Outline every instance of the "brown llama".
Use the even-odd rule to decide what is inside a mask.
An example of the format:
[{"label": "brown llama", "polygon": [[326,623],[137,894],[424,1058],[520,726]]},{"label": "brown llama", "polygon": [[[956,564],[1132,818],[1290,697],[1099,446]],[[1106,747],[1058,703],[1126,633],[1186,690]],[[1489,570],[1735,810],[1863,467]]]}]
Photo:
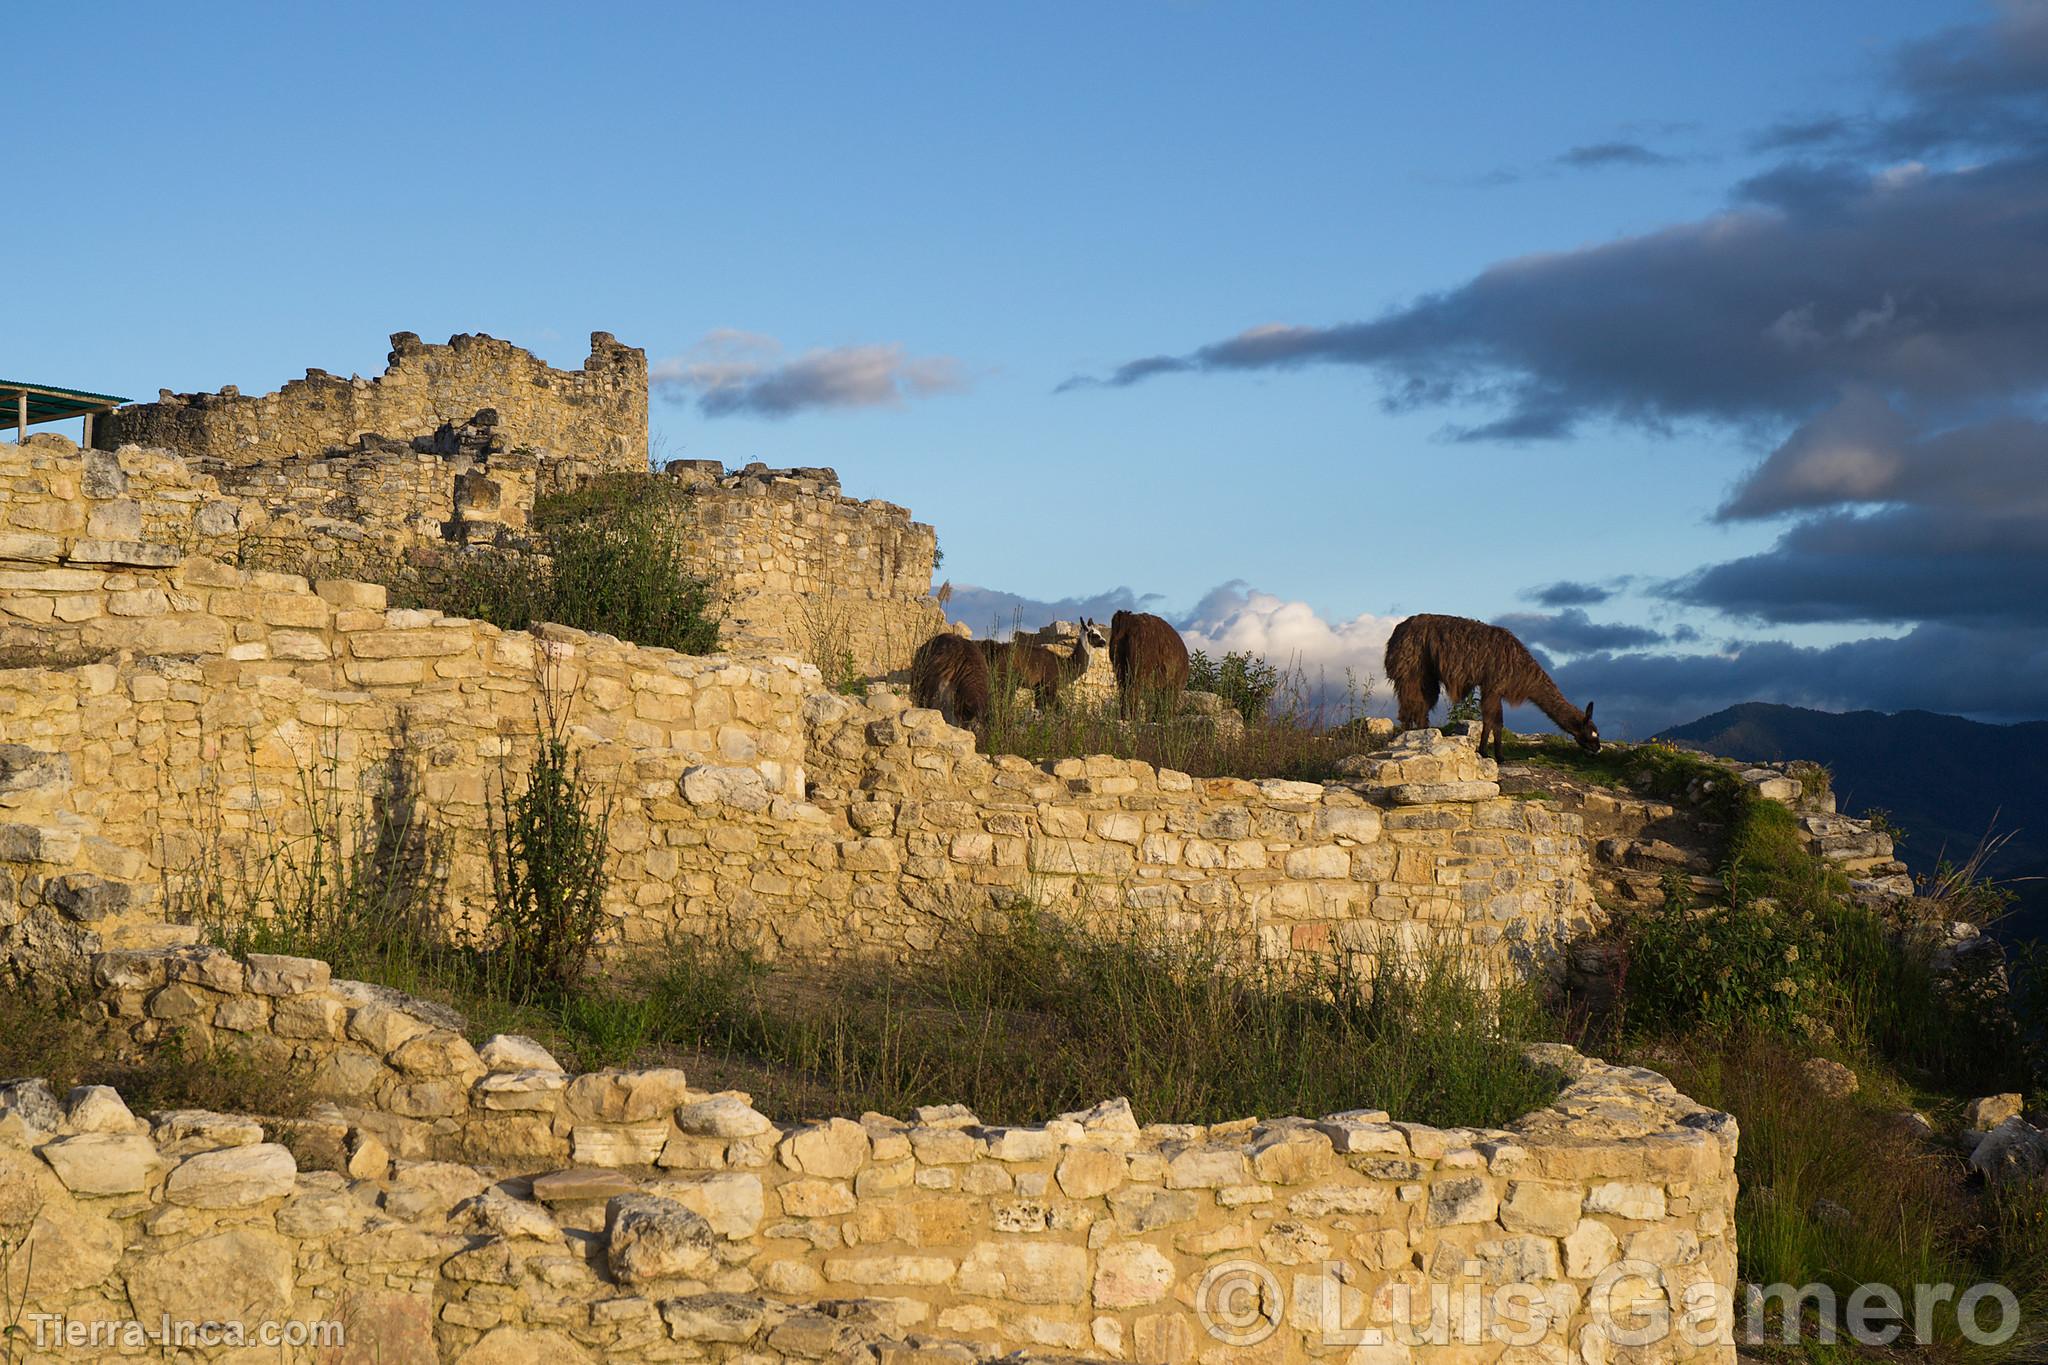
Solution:
[{"label": "brown llama", "polygon": [[1519,639],[1503,628],[1467,618],[1425,614],[1405,618],[1392,631],[1385,653],[1385,669],[1397,695],[1401,725],[1410,729],[1425,726],[1442,690],[1455,700],[1478,688],[1482,714],[1481,754],[1485,754],[1490,739],[1494,759],[1502,759],[1502,704],[1532,703],[1588,752],[1598,752],[1601,743],[1589,703],[1583,711],[1571,704]]},{"label": "brown llama", "polygon": [[1106,640],[1099,625],[1083,617],[1075,649],[1064,657],[1046,646],[1018,641],[976,641],[989,663],[993,685],[1003,696],[1002,688],[1028,687],[1032,693],[1034,706],[1043,711],[1057,704],[1064,687],[1087,671],[1093,650],[1106,647]]},{"label": "brown llama", "polygon": [[917,706],[939,710],[948,723],[978,731],[985,722],[990,708],[991,682],[988,660],[977,643],[949,632],[935,635],[918,648],[911,663],[911,696]]},{"label": "brown llama", "polygon": [[1142,698],[1159,697],[1168,706],[1186,686],[1190,671],[1188,650],[1178,631],[1165,620],[1153,614],[1121,611],[1113,613],[1109,641],[1111,658],[1125,716],[1135,716]]}]

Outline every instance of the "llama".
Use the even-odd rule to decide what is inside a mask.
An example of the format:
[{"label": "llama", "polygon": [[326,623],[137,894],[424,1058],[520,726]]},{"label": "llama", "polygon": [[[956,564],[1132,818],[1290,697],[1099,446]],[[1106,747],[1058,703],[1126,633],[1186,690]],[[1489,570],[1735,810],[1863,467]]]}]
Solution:
[{"label": "llama", "polygon": [[949,632],[935,635],[918,648],[911,664],[911,695],[915,705],[939,710],[949,723],[978,732],[987,719],[992,691],[988,658],[977,643]]},{"label": "llama", "polygon": [[1188,651],[1179,633],[1167,622],[1156,615],[1119,610],[1113,615],[1108,645],[1125,716],[1135,716],[1142,697],[1159,696],[1167,706],[1186,686],[1190,670]]},{"label": "llama", "polygon": [[1425,726],[1442,688],[1454,699],[1464,697],[1473,687],[1479,688],[1482,714],[1481,754],[1486,752],[1490,738],[1495,761],[1502,759],[1502,704],[1531,702],[1588,752],[1598,752],[1601,742],[1592,718],[1592,702],[1582,711],[1568,701],[1544,669],[1512,632],[1480,621],[1450,616],[1425,614],[1408,617],[1395,627],[1386,646],[1385,669],[1397,695],[1401,725],[1410,728]]},{"label": "llama", "polygon": [[1058,703],[1062,689],[1088,670],[1093,650],[1107,646],[1100,625],[1083,617],[1077,642],[1070,655],[1063,657],[1046,646],[1016,641],[977,641],[989,664],[995,688],[1024,686],[1032,690],[1034,706],[1043,711]]}]

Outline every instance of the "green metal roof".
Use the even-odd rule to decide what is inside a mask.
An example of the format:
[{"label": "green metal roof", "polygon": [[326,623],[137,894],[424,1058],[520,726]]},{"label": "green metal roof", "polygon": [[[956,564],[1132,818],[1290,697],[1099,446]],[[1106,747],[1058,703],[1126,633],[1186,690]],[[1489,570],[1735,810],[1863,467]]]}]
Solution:
[{"label": "green metal roof", "polygon": [[15,425],[19,418],[18,396],[25,393],[28,400],[28,421],[30,425],[69,418],[75,418],[107,411],[128,401],[122,397],[0,379],[0,430]]}]

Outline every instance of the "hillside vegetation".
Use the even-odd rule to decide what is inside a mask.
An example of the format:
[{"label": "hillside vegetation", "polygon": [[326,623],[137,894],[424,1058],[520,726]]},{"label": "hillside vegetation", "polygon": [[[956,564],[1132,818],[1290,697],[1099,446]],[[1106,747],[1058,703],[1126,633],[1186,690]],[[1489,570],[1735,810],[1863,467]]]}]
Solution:
[{"label": "hillside vegetation", "polygon": [[1664,732],[1660,736],[1745,762],[1811,760],[1831,768],[1844,811],[1860,815],[1881,809],[1905,835],[1897,852],[1918,877],[1932,877],[1943,858],[1959,864],[1993,828],[2010,839],[1985,869],[1988,875],[2009,881],[2018,898],[2007,936],[2038,940],[2048,936],[2048,790],[2039,779],[2048,768],[2048,722],[1994,725],[1924,711],[1832,713],[1769,703],[1745,703]]}]

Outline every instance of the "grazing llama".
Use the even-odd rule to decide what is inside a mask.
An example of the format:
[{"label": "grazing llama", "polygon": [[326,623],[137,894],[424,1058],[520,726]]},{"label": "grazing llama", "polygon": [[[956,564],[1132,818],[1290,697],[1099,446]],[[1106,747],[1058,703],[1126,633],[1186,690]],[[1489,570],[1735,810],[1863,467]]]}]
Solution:
[{"label": "grazing llama", "polygon": [[1062,689],[1087,671],[1094,650],[1106,647],[1107,641],[1099,624],[1083,617],[1077,642],[1071,654],[1064,657],[1046,646],[1018,641],[976,641],[987,659],[998,696],[1003,688],[1027,687],[1032,691],[1034,704],[1042,712],[1058,703]]},{"label": "grazing llama", "polygon": [[948,632],[933,636],[917,649],[911,664],[911,696],[917,706],[939,710],[948,723],[979,732],[987,717],[992,693],[989,660],[978,643]]},{"label": "grazing llama", "polygon": [[1135,716],[1142,698],[1160,696],[1168,707],[1185,687],[1190,674],[1189,653],[1179,633],[1167,621],[1153,614],[1117,611],[1112,618],[1108,645],[1125,716]]},{"label": "grazing llama", "polygon": [[1589,703],[1583,711],[1571,704],[1525,646],[1508,630],[1468,618],[1425,614],[1406,618],[1393,629],[1385,653],[1385,671],[1397,695],[1401,725],[1411,728],[1425,726],[1441,689],[1457,700],[1476,687],[1479,691],[1482,716],[1481,754],[1491,744],[1495,760],[1502,758],[1502,704],[1533,703],[1587,752],[1597,752],[1601,743]]}]

